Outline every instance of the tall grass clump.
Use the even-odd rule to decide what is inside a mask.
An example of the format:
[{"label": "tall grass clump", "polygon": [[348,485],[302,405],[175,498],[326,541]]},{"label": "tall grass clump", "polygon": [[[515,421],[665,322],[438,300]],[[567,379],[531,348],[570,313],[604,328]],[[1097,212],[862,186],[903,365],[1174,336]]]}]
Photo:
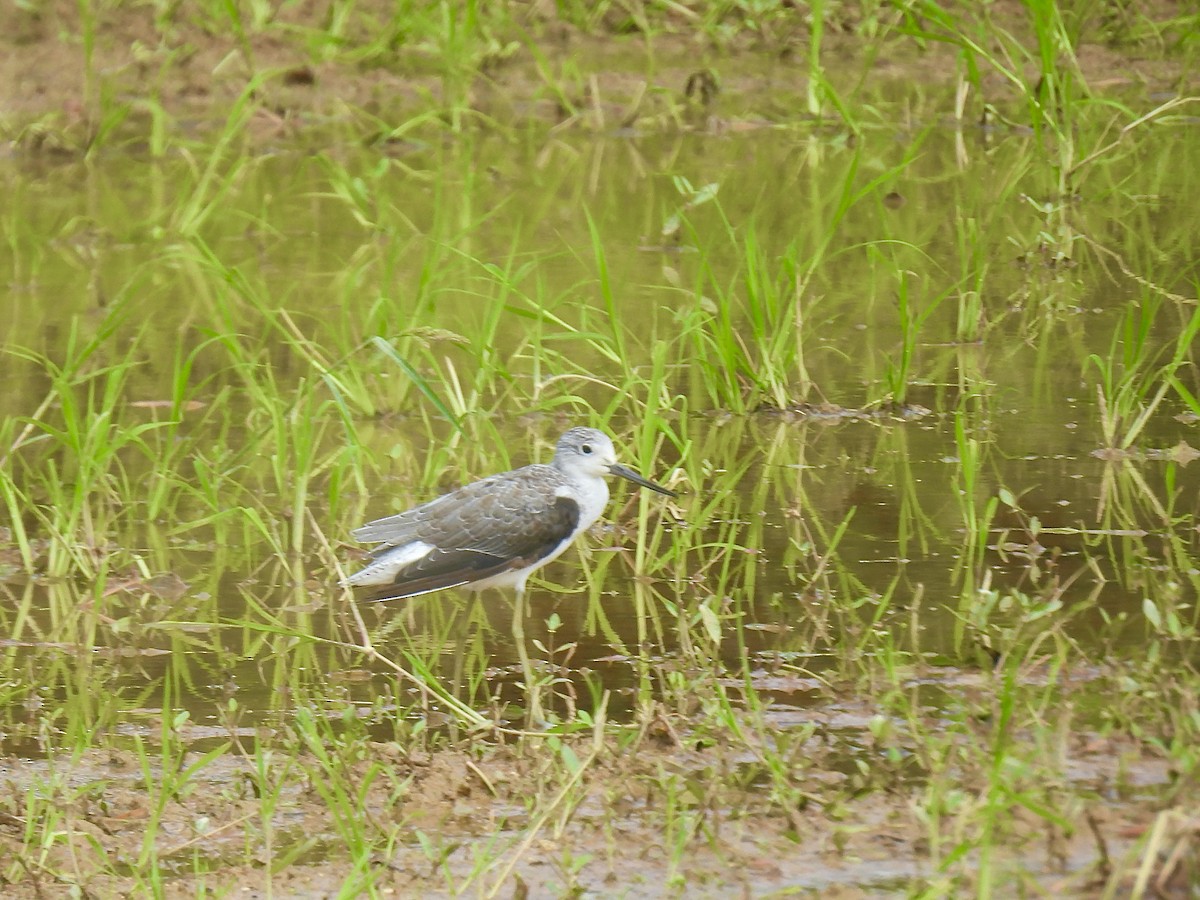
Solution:
[{"label": "tall grass clump", "polygon": [[[1187,403],[1191,395],[1178,376],[1181,371],[1194,365],[1194,339],[1200,328],[1200,313],[1177,308],[1152,292],[1145,292],[1138,303],[1129,305],[1122,317],[1120,328],[1114,330],[1109,351],[1106,355],[1090,354],[1087,359],[1087,367],[1096,371],[1099,377],[1096,387],[1101,433],[1106,448],[1127,450],[1137,441],[1164,399],[1173,391]],[[1172,345],[1163,340],[1165,326],[1159,319],[1169,317],[1173,309],[1177,314],[1169,327],[1172,331],[1178,326]]]}]

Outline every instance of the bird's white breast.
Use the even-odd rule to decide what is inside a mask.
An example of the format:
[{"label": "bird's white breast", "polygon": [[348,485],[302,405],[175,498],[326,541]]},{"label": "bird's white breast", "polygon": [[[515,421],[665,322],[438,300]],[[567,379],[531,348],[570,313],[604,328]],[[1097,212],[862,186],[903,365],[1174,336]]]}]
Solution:
[{"label": "bird's white breast", "polygon": [[556,490],[556,496],[571,499],[578,505],[579,511],[578,521],[575,529],[564,543],[568,544],[582,532],[589,528],[602,514],[609,500],[609,489],[606,481],[599,477],[574,479],[570,485],[563,485]]}]

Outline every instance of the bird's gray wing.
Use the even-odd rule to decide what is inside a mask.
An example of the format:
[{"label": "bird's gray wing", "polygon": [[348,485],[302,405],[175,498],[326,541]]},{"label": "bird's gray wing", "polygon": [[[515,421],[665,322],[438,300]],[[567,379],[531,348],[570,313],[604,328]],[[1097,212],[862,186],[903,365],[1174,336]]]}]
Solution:
[{"label": "bird's gray wing", "polygon": [[399,571],[392,583],[377,587],[369,599],[387,599],[410,596],[479,581],[510,571],[525,568],[553,551],[573,534],[579,522],[579,506],[572,498],[557,495],[563,483],[560,475],[548,467],[537,465],[472,483],[415,509],[365,525],[353,534],[357,538],[382,544],[371,553],[373,561],[417,540],[434,548]]},{"label": "bird's gray wing", "polygon": [[505,557],[525,556],[529,546],[539,546],[557,533],[564,539],[572,533],[578,522],[578,509],[568,512],[559,503],[558,492],[568,484],[561,474],[549,466],[533,465],[473,482],[411,510],[368,523],[353,532],[353,538],[364,542],[384,544],[373,552],[372,557],[380,555],[388,548],[419,540],[443,550],[474,550]]},{"label": "bird's gray wing", "polygon": [[427,556],[402,570],[390,584],[374,585],[364,599],[371,601],[380,601],[412,597],[444,589],[465,585],[501,574],[513,567],[512,562],[491,555],[469,551],[446,551],[434,550]]},{"label": "bird's gray wing", "polygon": [[374,520],[353,531],[352,535],[356,540],[367,543],[382,543],[392,546],[402,545],[416,539],[421,539],[421,534],[442,517],[457,518],[462,512],[493,491],[504,491],[509,482],[524,482],[520,477],[523,469],[491,476],[463,486],[426,503],[401,513]]}]

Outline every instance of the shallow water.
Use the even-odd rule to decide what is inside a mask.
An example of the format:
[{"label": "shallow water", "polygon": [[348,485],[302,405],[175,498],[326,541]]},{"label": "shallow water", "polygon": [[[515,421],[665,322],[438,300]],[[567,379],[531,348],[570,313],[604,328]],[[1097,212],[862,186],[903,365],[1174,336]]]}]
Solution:
[{"label": "shallow water", "polygon": [[[648,661],[685,672],[697,647],[679,621],[720,621],[720,657],[733,667],[821,673],[831,650],[853,646],[865,629],[892,631],[896,645],[953,665],[980,661],[963,621],[982,589],[1052,599],[1080,610],[1069,633],[1086,648],[1140,641],[1142,630],[1112,625],[1141,615],[1144,598],[1195,590],[1197,468],[1188,465],[1197,425],[1175,393],[1168,391],[1126,453],[1101,458],[1100,370],[1087,357],[1118,358],[1131,343],[1130,309],[1147,309],[1146,356],[1160,364],[1192,312],[1194,245],[1191,212],[1200,142],[1146,136],[1100,162],[1064,197],[1033,133],[954,129],[934,121],[866,130],[858,139],[785,127],[689,135],[549,135],[539,128],[408,147],[399,170],[373,150],[281,151],[222,163],[224,195],[198,227],[181,230],[189,196],[215,197],[191,162],[104,156],[90,164],[0,159],[8,238],[0,248],[3,414],[56,420],[61,401],[42,406],[51,382],[37,353],[61,364],[66,343],[99,342],[76,381],[81,399],[115,389],[120,427],[166,419],[180,357],[196,351],[181,396],[203,405],[184,413],[175,439],[198,449],[174,471],[185,480],[197,464],[223,468],[230,511],[257,503],[295,521],[277,472],[335,452],[352,426],[370,472],[367,489],[318,471],[302,503],[332,541],[361,521],[420,502],[459,482],[547,456],[556,433],[595,410],[622,445],[637,435],[644,395],[623,404],[610,351],[619,350],[630,371],[650,371],[664,345],[667,419],[687,443],[628,461],[685,492],[677,504],[617,491],[606,529],[542,573],[530,595],[533,657],[562,663],[559,693],[586,709],[610,689],[615,713],[649,685]],[[220,524],[200,499],[179,497],[171,516],[142,517],[135,501],[103,534],[50,535],[36,474],[54,466],[70,482],[76,461],[51,435],[23,445],[11,481],[28,499],[23,525],[39,540],[91,543],[109,582],[31,577],[15,554],[5,556],[10,732],[19,734],[33,695],[88,706],[98,727],[139,729],[137,709],[162,706],[164,685],[195,722],[217,722],[233,696],[243,724],[269,719],[299,693],[379,710],[397,699],[390,676],[359,677],[354,653],[254,630],[259,622],[350,641],[356,634],[335,574],[308,535],[281,556],[253,525]],[[382,653],[415,652],[470,703],[493,691],[521,703],[507,601],[447,594],[362,610]],[[298,401],[294,413],[312,427],[310,458],[280,436],[274,458],[237,452],[270,425],[238,365],[266,373],[283,397],[361,365],[373,411],[354,406],[349,426]],[[782,367],[795,408],[731,411],[715,401],[712,382],[751,382],[701,339],[719,309],[752,351],[757,327],[803,349]],[[369,338],[414,338],[420,372],[443,397],[465,385],[467,426],[461,439]],[[179,596],[109,590],[133,559],[186,583]],[[162,476],[145,456],[122,449],[112,471],[148,490]],[[718,200],[689,208],[671,178],[720,185]],[[902,365],[906,315],[914,333],[899,406],[888,400],[887,375]],[[1004,491],[1015,508],[1001,502],[982,540],[964,524]],[[316,352],[306,359],[271,315],[281,308]],[[639,509],[655,542],[648,558],[635,557]],[[961,441],[975,442],[978,476],[966,483]],[[219,335],[238,334],[246,355],[233,366]],[[602,247],[613,306],[607,310],[594,247]],[[979,319],[958,316],[961,296],[978,292]],[[84,633],[72,629],[73,609],[99,611]],[[133,360],[110,389],[95,372]],[[688,223],[677,236],[662,231],[682,209]],[[355,547],[334,547],[344,568],[356,565]],[[123,488],[105,481],[79,486],[98,495]],[[1194,122],[1162,126],[1186,139]],[[1195,395],[1195,368],[1178,373]]]}]

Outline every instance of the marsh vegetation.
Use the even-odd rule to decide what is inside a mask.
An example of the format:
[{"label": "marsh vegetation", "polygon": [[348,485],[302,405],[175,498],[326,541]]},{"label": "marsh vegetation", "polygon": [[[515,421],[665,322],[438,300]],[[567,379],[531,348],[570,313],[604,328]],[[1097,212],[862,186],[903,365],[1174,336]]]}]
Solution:
[{"label": "marsh vegetation", "polygon": [[[0,322],[0,750],[0,880],[6,896],[150,896],[617,895],[1193,896],[1200,879],[1200,554],[1197,369],[1198,15],[1179,4],[852,2],[373,3],[157,2],[27,0],[0,12],[0,73],[12,91],[0,116]],[[338,583],[360,560],[352,529],[483,475],[550,457],[557,434],[578,423],[612,433],[626,464],[681,493],[675,501],[617,489],[602,527],[531,581],[521,666],[506,598],[440,593],[391,604],[360,604]]]}]

